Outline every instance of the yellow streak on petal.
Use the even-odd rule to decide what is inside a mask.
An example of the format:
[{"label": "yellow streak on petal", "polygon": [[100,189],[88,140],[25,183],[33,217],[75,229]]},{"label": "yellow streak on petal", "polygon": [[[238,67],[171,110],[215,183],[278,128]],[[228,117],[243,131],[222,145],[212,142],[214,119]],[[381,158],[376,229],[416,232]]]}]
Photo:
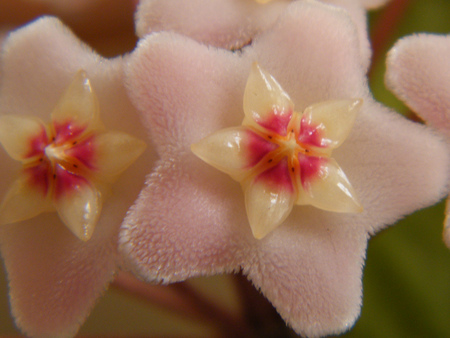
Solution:
[{"label": "yellow streak on petal", "polygon": [[235,180],[240,181],[245,177],[248,170],[244,169],[248,164],[248,156],[249,158],[247,141],[248,135],[248,129],[241,127],[233,127],[220,130],[206,137],[195,144],[191,144],[191,151],[198,157],[215,168],[229,175]]},{"label": "yellow streak on petal", "polygon": [[99,170],[100,178],[109,180],[115,178],[129,167],[144,152],[146,145],[144,142],[128,134],[117,131],[110,131],[99,135],[95,137],[96,153],[97,157],[96,164]]},{"label": "yellow streak on petal", "polygon": [[4,115],[0,117],[0,142],[3,146],[10,157],[19,161],[24,161],[24,158],[31,149],[31,139],[34,137],[38,137],[41,132],[45,129],[45,124],[38,119],[31,117],[23,117],[12,115]]},{"label": "yellow streak on petal", "polygon": [[22,174],[12,185],[9,189],[0,207],[0,225],[14,223],[30,219],[44,212],[54,210],[48,198],[42,194],[39,190],[30,186],[29,179],[26,175]]},{"label": "yellow streak on petal", "polygon": [[250,226],[253,234],[256,239],[261,239],[278,227],[289,215],[292,210],[296,197],[294,193],[282,188],[267,184],[263,181],[254,182],[254,181],[244,187],[245,199],[245,205]]},{"label": "yellow streak on petal", "polygon": [[86,184],[74,191],[69,193],[54,201],[56,209],[61,219],[71,232],[81,240],[86,241],[90,239],[93,233],[101,212],[102,204],[102,198],[100,192],[93,186]]},{"label": "yellow streak on petal", "polygon": [[293,111],[294,106],[288,94],[283,89],[276,79],[267,72],[265,71],[256,63],[253,63],[251,72],[248,79],[244,93],[244,101],[243,106],[245,117],[244,124],[252,126],[261,130],[261,126],[256,122],[265,120],[276,111],[278,115],[289,114]]},{"label": "yellow streak on petal", "polygon": [[299,186],[300,192],[296,204],[300,205],[309,204],[321,209],[329,211],[345,213],[355,213],[362,212],[363,208],[357,197],[354,189],[345,174],[334,159],[330,158],[327,163],[322,165],[317,174],[317,177],[310,182],[306,190]]},{"label": "yellow streak on petal", "polygon": [[93,90],[90,82],[85,71],[81,70],[78,71],[73,80],[58,102],[51,115],[52,124],[62,124],[71,121],[78,126],[85,126],[87,127],[84,133],[86,133],[94,129],[104,129],[99,116],[99,106],[97,97]]},{"label": "yellow streak on petal", "polygon": [[353,126],[358,112],[363,103],[363,99],[350,99],[348,100],[334,100],[317,103],[306,108],[302,116],[303,121],[305,121],[309,124],[318,126],[327,147],[336,148],[342,144],[349,134]]}]

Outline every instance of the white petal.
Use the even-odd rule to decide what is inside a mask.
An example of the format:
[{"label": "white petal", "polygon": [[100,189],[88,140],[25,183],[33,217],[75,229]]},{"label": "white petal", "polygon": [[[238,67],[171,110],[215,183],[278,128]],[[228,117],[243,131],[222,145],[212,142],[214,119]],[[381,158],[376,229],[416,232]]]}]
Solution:
[{"label": "white petal", "polygon": [[[334,159],[330,158],[320,158],[320,162],[317,163],[317,167],[313,169],[313,171],[308,178],[303,180],[302,184],[303,192],[300,191],[296,204],[310,204],[318,208],[330,211],[348,213],[355,213],[363,210],[361,205],[352,186],[344,173]],[[304,156],[304,159],[299,158],[300,162],[301,171],[304,172],[309,164],[308,156]]]},{"label": "white petal", "polygon": [[301,123],[301,128],[299,141],[303,143],[319,147],[336,148],[342,144],[349,134],[353,126],[358,111],[362,104],[362,99],[352,99],[348,100],[338,100],[321,102],[310,106],[306,108],[302,116]]},{"label": "white petal", "polygon": [[276,145],[266,140],[252,131],[245,127],[234,127],[221,130],[203,139],[199,142],[191,146],[191,150],[200,158],[217,169],[228,174],[238,181],[244,178],[248,171],[258,163],[267,153],[276,148]]},{"label": "white petal", "polygon": [[286,160],[282,160],[279,164],[263,173],[244,186],[245,202],[248,218],[254,237],[260,240],[276,228],[287,218],[291,211],[295,201],[296,195],[292,185],[290,176]]},{"label": "white petal", "polygon": [[22,117],[11,115],[4,115],[0,117],[0,142],[5,149],[9,156],[16,160],[22,161],[28,158],[36,155],[35,153],[38,147],[45,146],[47,136],[45,126],[39,119]]},{"label": "white petal", "polygon": [[261,127],[282,135],[286,135],[287,126],[292,117],[294,105],[288,95],[277,81],[268,73],[260,68],[257,63],[253,63],[252,69],[245,88],[244,97],[244,102],[245,124],[261,128]]}]

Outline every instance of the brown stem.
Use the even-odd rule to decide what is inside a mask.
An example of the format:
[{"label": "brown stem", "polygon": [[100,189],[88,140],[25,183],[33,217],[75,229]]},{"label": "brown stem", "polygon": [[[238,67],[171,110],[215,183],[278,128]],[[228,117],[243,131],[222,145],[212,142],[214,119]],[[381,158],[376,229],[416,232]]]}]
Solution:
[{"label": "brown stem", "polygon": [[176,291],[171,286],[152,285],[139,280],[129,273],[123,272],[119,272],[111,286],[126,292],[141,299],[166,309],[179,315],[187,317],[198,321],[200,318],[199,314],[191,308],[191,304],[178,295]]},{"label": "brown stem", "polygon": [[125,272],[119,272],[112,286],[135,296],[139,298],[173,312],[179,315],[189,318],[193,320],[206,322],[215,326],[221,336],[231,337],[250,337],[251,334],[245,322],[226,311],[207,299],[193,288],[185,283],[177,283],[166,286],[158,285],[153,285],[140,281],[130,274]]},{"label": "brown stem", "polygon": [[369,71],[369,77],[370,77],[374,69],[380,60],[384,55],[390,39],[393,33],[397,30],[399,25],[403,19],[411,1],[409,0],[391,0],[391,1],[380,14],[373,26],[371,37],[373,52],[371,69]]},{"label": "brown stem", "polygon": [[230,313],[202,295],[193,287],[186,283],[178,283],[173,285],[183,297],[191,303],[207,320],[216,325],[220,330],[222,336],[227,337],[252,337],[253,333],[247,323],[240,318]]},{"label": "brown stem", "polygon": [[261,338],[270,337],[276,337],[280,338],[297,336],[289,329],[284,321],[272,305],[253,285],[242,273],[235,275],[235,280],[242,303],[244,315],[253,328],[256,333],[256,336]]}]

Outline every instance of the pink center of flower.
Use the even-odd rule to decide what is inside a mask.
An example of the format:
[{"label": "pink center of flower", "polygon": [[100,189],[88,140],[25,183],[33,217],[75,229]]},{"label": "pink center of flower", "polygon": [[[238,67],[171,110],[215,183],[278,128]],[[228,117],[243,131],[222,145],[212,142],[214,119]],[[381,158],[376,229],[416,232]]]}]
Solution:
[{"label": "pink center of flower", "polygon": [[317,148],[326,148],[326,144],[323,140],[321,124],[315,125],[306,122],[299,113],[294,112],[289,114],[278,114],[274,111],[266,120],[257,123],[270,133],[265,133],[258,130],[252,130],[252,134],[255,134],[250,149],[252,160],[250,165],[254,163],[254,170],[260,173],[257,179],[263,179],[269,184],[275,183],[290,191],[298,185],[294,182],[300,182],[303,189],[307,190],[313,180],[319,177],[320,170],[327,161],[327,157],[320,153]]},{"label": "pink center of flower", "polygon": [[90,171],[96,170],[95,161],[95,135],[82,135],[87,128],[75,124],[72,120],[61,124],[53,123],[54,131],[48,133],[43,126],[40,133],[29,140],[30,144],[30,150],[25,157],[30,160],[25,167],[25,173],[27,174],[29,184],[41,192],[45,196],[52,191],[54,198],[58,198],[66,194],[77,191],[80,185],[89,184],[85,176],[89,176]]}]

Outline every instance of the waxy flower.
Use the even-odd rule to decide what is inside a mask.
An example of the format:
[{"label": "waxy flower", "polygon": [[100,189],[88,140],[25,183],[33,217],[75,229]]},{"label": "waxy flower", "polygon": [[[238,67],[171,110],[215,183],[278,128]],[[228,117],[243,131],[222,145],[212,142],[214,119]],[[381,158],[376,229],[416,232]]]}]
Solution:
[{"label": "waxy flower", "polygon": [[[0,199],[3,203],[0,213],[0,248],[9,281],[11,311],[17,325],[27,336],[53,337],[74,335],[112,279],[121,261],[117,250],[118,230],[127,210],[140,192],[148,166],[152,165],[154,157],[149,146],[143,153],[143,140],[148,137],[123,87],[123,58],[104,59],[83,44],[56,19],[47,17],[38,20],[10,34],[4,44],[1,61],[0,114]],[[142,154],[128,169],[124,169]]]},{"label": "waxy flower", "polygon": [[[317,336],[341,332],[350,329],[360,312],[362,289],[361,277],[368,237],[408,213],[436,202],[445,194],[443,185],[448,175],[446,165],[448,158],[445,144],[425,126],[407,120],[374,101],[368,90],[365,71],[360,62],[359,41],[353,22],[345,12],[319,2],[294,1],[283,13],[273,28],[261,34],[248,46],[238,53],[210,47],[184,36],[168,32],[151,34],[144,39],[130,57],[126,70],[129,95],[140,111],[145,126],[149,128],[160,159],[147,179],[147,184],[125,218],[120,235],[120,248],[134,272],[147,281],[170,283],[201,275],[210,275],[241,270],[268,299],[291,327],[302,335]],[[246,83],[255,61],[280,84],[291,99],[295,112],[302,113],[323,102],[343,102],[356,99],[363,100],[348,136],[331,154],[350,182],[364,210],[359,213],[341,213],[328,211],[307,205],[296,205],[280,225],[261,239],[255,239],[250,228],[241,186],[226,174],[207,164],[192,153],[191,146],[212,134],[227,128],[240,128],[246,111],[244,100]],[[246,123],[261,131],[257,116],[265,117],[258,109]],[[234,151],[224,154],[232,164],[236,159]],[[429,175],[430,168],[434,168],[433,175]]]},{"label": "waxy flower", "polygon": [[[190,37],[202,43],[228,49],[238,49],[249,44],[259,34],[272,26],[283,11],[287,9],[292,0],[192,0],[188,1],[182,0],[140,0],[136,16],[136,31],[138,36],[142,38],[148,33],[162,31],[173,31]],[[369,64],[371,52],[367,32],[366,8],[375,8],[384,4],[387,0],[323,0],[323,2],[338,8],[342,8],[348,11],[357,28],[357,33],[359,37],[360,49],[362,56],[361,61],[366,68]]]},{"label": "waxy flower", "polygon": [[[450,152],[450,62],[450,35],[419,34],[401,39],[389,52],[387,62],[386,84],[394,93],[431,126],[436,129],[446,138],[448,145],[448,152]],[[444,241],[450,249],[450,199],[448,199],[444,224]]]},{"label": "waxy flower", "polygon": [[255,237],[260,239],[282,223],[290,213],[294,204],[309,204],[325,210],[340,212],[358,212],[362,211],[353,188],[340,167],[330,156],[333,149],[341,145],[350,132],[355,120],[357,110],[362,104],[361,100],[340,100],[320,103],[307,107],[302,115],[294,111],[294,106],[289,96],[272,76],[254,64],[244,92],[244,110],[245,116],[242,127],[229,128],[217,132],[191,147],[193,152],[208,163],[231,176],[241,183],[245,194],[245,202],[250,225]]},{"label": "waxy flower", "polygon": [[141,155],[145,148],[145,144],[130,135],[119,132],[105,132],[104,127],[100,120],[98,102],[86,73],[79,70],[74,80],[51,114],[51,124],[47,126],[39,119],[14,115],[0,115],[0,143],[11,157],[22,162],[23,168],[19,177],[9,190],[0,206],[0,225],[13,223],[35,217],[43,212],[56,210],[63,223],[80,239],[86,241],[90,239],[100,215],[105,194],[109,184]]}]

